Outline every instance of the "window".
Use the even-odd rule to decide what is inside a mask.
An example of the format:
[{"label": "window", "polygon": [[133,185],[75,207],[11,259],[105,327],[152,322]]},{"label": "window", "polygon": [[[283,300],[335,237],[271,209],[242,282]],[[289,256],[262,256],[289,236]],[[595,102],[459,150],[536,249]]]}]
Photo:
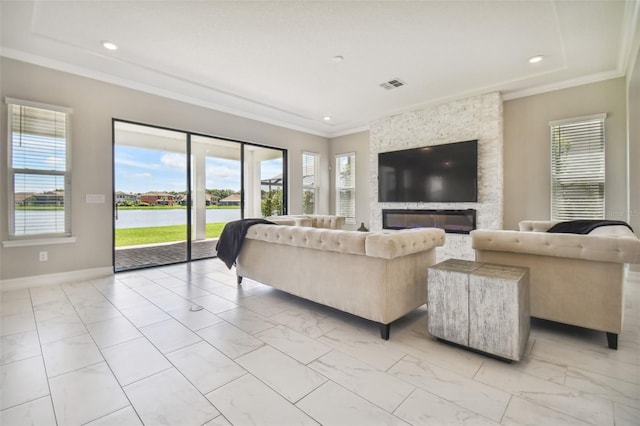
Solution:
[{"label": "window", "polygon": [[336,155],[336,214],[345,217],[345,223],[351,224],[355,224],[355,153]]},{"label": "window", "polygon": [[10,183],[9,188],[9,234],[10,240],[31,237],[55,237],[70,236],[70,214],[69,119],[70,109],[7,98],[9,119],[8,166]]},{"label": "window", "polygon": [[318,184],[319,158],[319,154],[307,153],[302,153],[303,183],[303,214],[317,214],[317,202],[319,189]]},{"label": "window", "polygon": [[556,220],[589,219],[604,219],[605,155],[605,137],[604,126],[605,114],[596,115],[567,120],[554,121],[550,123],[551,133],[551,171],[552,175],[551,206],[551,219]]}]

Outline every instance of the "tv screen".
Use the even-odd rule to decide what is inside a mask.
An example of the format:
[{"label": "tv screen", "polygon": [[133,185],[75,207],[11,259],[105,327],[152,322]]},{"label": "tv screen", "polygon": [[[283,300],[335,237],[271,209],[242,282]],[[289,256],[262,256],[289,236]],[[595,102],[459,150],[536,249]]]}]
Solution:
[{"label": "tv screen", "polygon": [[477,140],[467,141],[398,151],[378,153],[378,202],[477,202]]}]

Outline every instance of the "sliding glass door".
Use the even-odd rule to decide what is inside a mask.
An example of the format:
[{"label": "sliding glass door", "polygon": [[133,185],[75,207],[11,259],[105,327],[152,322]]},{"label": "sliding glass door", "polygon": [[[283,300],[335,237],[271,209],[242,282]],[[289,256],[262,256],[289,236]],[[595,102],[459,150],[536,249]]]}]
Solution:
[{"label": "sliding glass door", "polygon": [[253,217],[257,218],[278,215],[287,214],[287,208],[286,201],[287,197],[286,176],[286,151],[258,146],[245,146],[244,159],[244,179],[245,209],[246,217]]},{"label": "sliding glass door", "polygon": [[286,151],[203,135],[115,120],[113,126],[114,148],[114,270],[121,271],[215,257],[217,240],[226,222],[247,217],[262,217],[274,214],[286,214]]},{"label": "sliding glass door", "polygon": [[242,170],[241,165],[242,145],[236,142],[232,142],[209,137],[193,135],[191,139],[191,185],[192,201],[191,220],[192,259],[204,259],[215,255],[215,247],[212,243],[216,241],[226,223],[230,221],[240,219],[242,215],[241,203],[242,199],[241,186]]},{"label": "sliding glass door", "polygon": [[186,202],[187,182],[185,175],[187,168],[187,135],[179,132],[122,122],[114,122],[114,180],[115,188],[114,221],[114,264],[117,271],[182,262],[187,260],[187,233],[188,211]]}]

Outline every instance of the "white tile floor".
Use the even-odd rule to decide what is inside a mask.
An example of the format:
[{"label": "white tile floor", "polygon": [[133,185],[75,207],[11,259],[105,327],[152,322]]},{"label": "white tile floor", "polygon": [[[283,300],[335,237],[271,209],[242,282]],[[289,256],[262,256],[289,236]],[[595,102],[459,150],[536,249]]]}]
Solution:
[{"label": "white tile floor", "polygon": [[[438,342],[427,333],[425,307],[392,324],[390,341],[381,340],[376,324],[284,294],[249,280],[237,288],[233,271],[228,271],[218,259],[194,263],[125,273],[93,281],[9,291],[1,294],[1,368],[0,425],[9,426],[28,424],[41,425],[277,425],[306,424],[375,426],[379,424],[446,425],[498,424],[507,425],[640,425],[640,273],[631,273],[627,281],[625,326],[617,351],[607,349],[605,334],[534,320],[526,356],[521,362],[509,364]],[[191,313],[188,308],[197,303],[206,309]]]}]

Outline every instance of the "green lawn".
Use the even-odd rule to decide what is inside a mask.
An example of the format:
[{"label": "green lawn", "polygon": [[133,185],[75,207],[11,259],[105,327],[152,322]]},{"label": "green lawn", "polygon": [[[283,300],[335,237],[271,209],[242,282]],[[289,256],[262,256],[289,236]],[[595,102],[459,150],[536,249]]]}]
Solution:
[{"label": "green lawn", "polygon": [[[174,225],[170,226],[119,229],[116,230],[116,247],[135,245],[161,243],[178,241],[182,241],[186,240],[186,225]],[[207,238],[218,238],[225,224],[226,223],[207,223],[206,228],[206,234]]]}]

